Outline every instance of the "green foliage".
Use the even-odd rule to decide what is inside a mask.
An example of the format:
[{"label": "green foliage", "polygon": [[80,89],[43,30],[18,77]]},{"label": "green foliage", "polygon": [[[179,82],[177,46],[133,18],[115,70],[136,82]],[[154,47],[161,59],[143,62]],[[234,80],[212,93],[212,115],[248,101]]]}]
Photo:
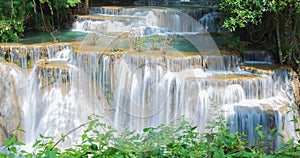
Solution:
[{"label": "green foliage", "polygon": [[67,18],[69,14],[69,12],[68,8],[76,6],[81,1],[79,0],[40,0],[37,2],[33,4],[35,4],[34,8],[35,12],[35,17],[37,17],[33,20],[37,23],[37,28],[50,32],[53,38],[54,38],[53,34],[57,33],[62,25],[62,23],[68,21],[69,19]]},{"label": "green foliage", "polygon": [[237,37],[230,36],[232,37],[228,37],[228,43],[224,43],[227,44],[228,48],[232,49],[230,50],[239,51],[241,53],[243,53],[245,50],[245,46],[241,43],[240,38],[241,37],[235,36]]},{"label": "green foliage", "polygon": [[[257,39],[251,42],[259,43],[259,42],[264,45],[264,49],[270,49],[274,50],[275,48],[281,63],[285,63],[292,66],[297,72],[300,72],[300,63],[299,59],[300,55],[300,35],[299,23],[300,17],[300,0],[220,0],[219,5],[219,9],[224,13],[225,17],[223,27],[230,31],[234,31],[239,28],[244,28],[248,31],[246,37],[249,39]],[[276,47],[273,46],[276,42]],[[258,36],[254,38],[253,36]]]},{"label": "green foliage", "polygon": [[12,0],[8,1],[1,1],[0,4],[0,12],[2,15],[0,18],[0,42],[16,41],[23,35],[24,29],[23,24],[27,18],[27,16],[30,16],[28,11],[33,8],[33,3],[29,0]]},{"label": "green foliage", "polygon": [[221,0],[219,3],[219,9],[225,13],[226,15],[225,19],[224,24],[223,26],[231,31],[233,31],[238,27],[245,27],[248,23],[255,24],[262,22],[263,15],[269,12],[274,13],[282,11],[287,7],[290,7],[291,5],[295,5],[295,9],[294,7],[295,12],[299,12],[300,10],[300,5],[298,0],[277,0],[279,1],[271,0],[262,0],[264,1],[256,0]]},{"label": "green foliage", "polygon": [[137,37],[133,36],[132,38],[131,45],[130,47],[140,52],[147,51],[161,51],[164,56],[171,46],[171,44],[174,38],[176,38],[176,35],[166,35],[168,36],[162,35],[150,35],[152,36]]},{"label": "green foliage", "polygon": [[[46,157],[50,158],[59,157],[118,157],[122,158],[127,157],[273,157],[277,156],[282,157],[300,157],[300,142],[296,143],[292,140],[282,144],[282,148],[278,150],[270,152],[269,147],[264,145],[264,140],[267,136],[262,130],[262,126],[258,125],[255,130],[258,136],[255,145],[247,145],[244,135],[229,132],[229,128],[228,123],[224,117],[220,115],[221,110],[214,115],[215,119],[207,129],[211,132],[201,134],[196,131],[197,127],[192,125],[183,119],[179,120],[179,123],[166,125],[163,124],[157,127],[150,127],[146,128],[140,133],[133,132],[126,130],[120,134],[113,128],[101,122],[101,117],[93,115],[89,117],[89,122],[84,124],[64,135],[59,141],[55,143],[52,137],[47,137],[40,134],[40,140],[37,140],[33,146],[34,150],[31,154],[24,151],[20,151],[20,147],[25,144],[18,141],[16,137],[16,133],[9,138],[5,140],[5,150],[0,153],[0,157]],[[81,143],[61,151],[57,146],[60,141],[64,141],[64,138],[71,132],[85,126],[81,139]],[[283,136],[274,129],[273,132],[280,136]],[[18,125],[15,131],[22,131]],[[273,137],[269,139],[275,139]]]},{"label": "green foliage", "polygon": [[41,29],[52,32],[56,29],[60,29],[59,28],[62,22],[68,20],[64,18],[70,13],[65,9],[76,6],[81,0],[9,0],[7,1],[0,1],[0,12],[2,16],[0,18],[0,41],[3,42],[16,41],[23,36],[24,31],[26,25],[30,25],[32,28],[35,24],[36,28]]}]

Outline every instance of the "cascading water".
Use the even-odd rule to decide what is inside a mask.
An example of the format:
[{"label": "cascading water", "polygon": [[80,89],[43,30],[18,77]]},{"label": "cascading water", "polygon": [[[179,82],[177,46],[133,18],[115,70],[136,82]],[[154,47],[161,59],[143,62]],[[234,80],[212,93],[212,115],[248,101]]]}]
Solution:
[{"label": "cascading water", "polygon": [[[3,46],[0,50],[0,56],[11,63],[0,62],[0,96],[1,138],[7,137],[12,127],[21,122],[26,130],[24,138],[27,143],[35,142],[39,134],[54,136],[57,140],[62,133],[66,133],[86,122],[87,116],[94,114],[105,116],[102,121],[121,129],[125,128],[140,132],[143,128],[176,121],[183,116],[194,125],[197,125],[198,132],[205,132],[209,121],[214,120],[213,114],[218,109],[231,122],[230,127],[232,132],[242,132],[246,133],[250,142],[257,138],[257,134],[254,130],[258,124],[262,124],[265,132],[274,127],[288,139],[295,137],[299,137],[294,131],[296,127],[290,121],[294,113],[288,113],[288,105],[295,106],[293,93],[296,85],[292,84],[291,69],[272,65],[271,59],[266,55],[266,59],[262,62],[255,62],[251,55],[245,54],[244,63],[238,54],[223,55],[207,32],[196,20],[178,12],[160,9],[128,9],[134,17],[122,16],[115,18],[115,14],[128,10],[123,8],[117,10],[101,9],[101,14],[114,14],[99,17],[95,16],[87,20],[83,17],[78,17],[75,27],[76,31],[88,31],[92,32],[79,47],[66,44],[60,44],[40,46]],[[61,146],[73,144],[81,133],[81,129],[69,135],[66,144]],[[282,140],[278,138],[270,144],[277,147]],[[98,26],[116,26],[104,31]],[[115,33],[119,36],[104,36],[105,33]],[[204,20],[205,28],[212,22]],[[217,108],[213,108],[213,103]]]},{"label": "cascading water", "polygon": [[[133,8],[105,7],[101,8],[93,7],[90,10],[91,16],[78,16],[74,26],[74,31],[81,31],[90,32],[97,31],[102,28],[109,32],[129,32],[132,28],[144,26],[145,27],[153,26],[164,28],[178,32],[192,33],[196,33],[205,31],[212,32],[219,31],[221,26],[217,19],[220,17],[220,13],[214,12],[215,9],[207,8],[202,9],[182,10],[177,10],[165,8],[153,8],[149,7]],[[111,20],[110,16],[113,16],[115,20]],[[191,21],[191,18],[196,19]],[[197,24],[200,23],[201,25]]]},{"label": "cascading water", "polygon": [[3,143],[5,138],[10,136],[10,132],[21,122],[22,122],[23,118],[21,114],[22,108],[23,98],[18,96],[20,92],[22,95],[22,92],[24,88],[22,81],[23,76],[20,69],[15,65],[13,64],[9,64],[1,62],[0,63],[0,76],[1,74],[0,83],[0,117],[0,140],[2,145]]}]

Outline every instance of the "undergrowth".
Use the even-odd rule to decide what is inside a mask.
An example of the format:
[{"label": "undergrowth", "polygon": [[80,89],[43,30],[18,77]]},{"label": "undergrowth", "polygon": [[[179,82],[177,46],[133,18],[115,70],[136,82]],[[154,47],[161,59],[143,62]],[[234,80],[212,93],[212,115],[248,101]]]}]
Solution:
[{"label": "undergrowth", "polygon": [[[264,146],[264,140],[265,136],[260,125],[256,127],[256,131],[259,137],[253,145],[247,143],[243,134],[229,132],[228,124],[223,116],[217,116],[216,119],[208,128],[210,132],[200,134],[196,129],[198,129],[182,118],[179,124],[171,124],[167,125],[163,124],[157,127],[151,127],[143,129],[143,132],[139,133],[129,131],[125,131],[120,134],[114,129],[106,124],[100,122],[101,117],[93,115],[89,117],[89,122],[80,126],[85,128],[81,137],[81,143],[75,145],[69,148],[62,150],[56,145],[64,141],[68,134],[63,135],[59,141],[54,142],[54,138],[40,135],[40,140],[36,141],[32,148],[35,149],[31,152],[21,150],[25,144],[17,140],[16,132],[24,131],[17,126],[14,134],[9,138],[5,140],[5,145],[0,155],[0,157],[26,157],[30,158],[35,157],[39,158],[43,157],[47,158],[62,157],[114,157],[118,158],[167,157],[300,157],[300,141],[293,140],[283,143],[277,151]],[[283,137],[278,132],[278,136]]]}]

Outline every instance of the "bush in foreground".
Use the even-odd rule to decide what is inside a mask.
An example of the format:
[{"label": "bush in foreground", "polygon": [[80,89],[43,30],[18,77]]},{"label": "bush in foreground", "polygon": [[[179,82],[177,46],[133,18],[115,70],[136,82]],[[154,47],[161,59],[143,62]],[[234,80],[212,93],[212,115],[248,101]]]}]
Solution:
[{"label": "bush in foreground", "polygon": [[[67,133],[56,143],[52,137],[40,136],[41,139],[36,141],[33,146],[34,152],[27,152],[23,150],[19,150],[25,144],[18,141],[16,135],[6,139],[4,148],[0,155],[0,157],[45,157],[49,158],[60,157],[144,157],[276,157],[300,157],[300,143],[293,140],[283,143],[280,150],[275,151],[264,145],[263,139],[265,136],[261,130],[261,126],[256,127],[259,137],[255,142],[256,146],[247,144],[245,140],[245,136],[235,133],[228,132],[229,130],[224,117],[219,116],[215,122],[212,122],[209,128],[211,132],[202,134],[196,131],[196,127],[184,120],[180,120],[180,124],[161,125],[156,127],[145,128],[142,133],[138,133],[127,131],[118,134],[116,130],[109,126],[100,122],[100,116],[94,116],[89,117],[89,122],[82,125],[86,128],[81,136],[81,143],[69,148],[62,150],[56,146],[67,137]],[[22,131],[18,126],[15,131]],[[277,135],[281,136],[278,132]]]}]

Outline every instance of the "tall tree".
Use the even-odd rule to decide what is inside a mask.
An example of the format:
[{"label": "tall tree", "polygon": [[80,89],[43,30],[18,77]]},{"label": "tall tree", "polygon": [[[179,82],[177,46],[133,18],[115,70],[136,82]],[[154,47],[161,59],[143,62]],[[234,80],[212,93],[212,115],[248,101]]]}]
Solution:
[{"label": "tall tree", "polygon": [[[271,44],[276,41],[278,56],[281,64],[284,63],[294,66],[292,67],[300,73],[300,27],[299,23],[300,15],[300,0],[220,0],[219,5],[219,9],[225,14],[224,27],[231,31],[234,31],[238,28],[248,27],[252,27],[255,29],[262,29],[255,32],[260,32],[260,36],[266,36],[267,33],[273,35],[273,41],[272,40],[267,44]],[[268,27],[270,28],[264,28],[260,26]],[[266,39],[262,37],[258,39]]]},{"label": "tall tree", "polygon": [[85,11],[84,12],[87,16],[88,12],[89,4],[89,0],[85,0],[84,5],[85,3],[84,8]]}]

